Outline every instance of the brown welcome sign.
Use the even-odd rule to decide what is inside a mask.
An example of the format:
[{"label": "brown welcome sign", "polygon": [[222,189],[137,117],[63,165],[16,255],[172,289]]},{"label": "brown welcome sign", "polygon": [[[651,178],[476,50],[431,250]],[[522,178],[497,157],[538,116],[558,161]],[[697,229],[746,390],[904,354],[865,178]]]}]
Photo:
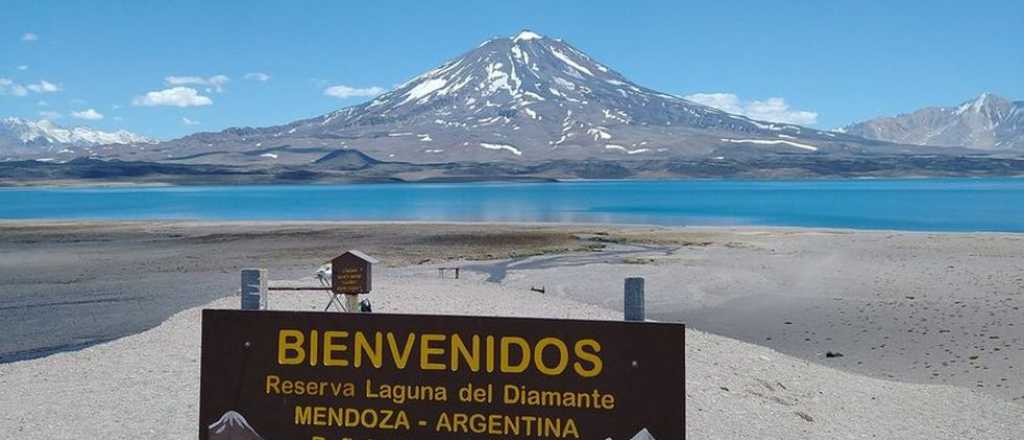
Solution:
[{"label": "brown welcome sign", "polygon": [[331,260],[332,272],[332,291],[337,294],[347,294],[352,295],[369,293],[372,289],[372,265],[379,261],[357,250],[350,250]]},{"label": "brown welcome sign", "polygon": [[411,315],[205,310],[203,316],[199,439],[216,440],[324,440],[503,439],[512,438],[623,440],[684,438],[684,328],[678,324]]}]

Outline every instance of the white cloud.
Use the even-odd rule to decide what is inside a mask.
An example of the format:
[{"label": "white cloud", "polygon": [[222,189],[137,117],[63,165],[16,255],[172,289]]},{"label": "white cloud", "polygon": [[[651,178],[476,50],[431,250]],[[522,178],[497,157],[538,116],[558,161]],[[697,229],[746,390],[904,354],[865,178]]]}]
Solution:
[{"label": "white cloud", "polygon": [[132,105],[137,106],[167,106],[186,107],[211,105],[214,102],[208,97],[200,95],[196,89],[185,87],[174,87],[162,90],[149,92],[142,96],[138,96],[133,99]]},{"label": "white cloud", "polygon": [[28,90],[23,86],[14,82],[14,81],[7,78],[0,78],[0,95],[5,95],[9,94],[15,96],[24,96],[28,94]]},{"label": "white cloud", "polygon": [[263,82],[265,82],[271,79],[271,76],[265,73],[259,72],[251,72],[253,73],[248,73],[244,75],[244,79],[249,80],[253,80]]},{"label": "white cloud", "polygon": [[213,92],[222,93],[224,85],[231,80],[225,75],[215,75],[207,78],[196,76],[169,76],[165,78],[165,82],[171,86],[181,86],[190,85],[205,86],[208,93]]},{"label": "white cloud", "polygon": [[379,95],[385,91],[383,88],[375,86],[364,88],[355,88],[344,85],[334,85],[336,86],[327,87],[324,91],[324,95],[345,99],[343,98],[358,97],[370,97]]},{"label": "white cloud", "polygon": [[29,90],[36,93],[52,93],[57,92],[61,90],[60,86],[49,82],[45,80],[41,80],[40,82],[33,84],[29,84],[25,87]]},{"label": "white cloud", "polygon": [[198,121],[192,120],[186,117],[182,117],[182,123],[185,125],[193,126],[194,125],[198,125],[201,123]]},{"label": "white cloud", "polygon": [[43,119],[50,120],[60,119],[63,116],[59,113],[54,111],[40,111],[39,114]]},{"label": "white cloud", "polygon": [[775,122],[805,125],[816,124],[818,116],[817,112],[790,109],[783,97],[773,97],[763,100],[744,101],[735,94],[727,93],[698,93],[683,97],[691,101],[719,109],[724,111],[749,117],[753,119]]},{"label": "white cloud", "polygon": [[60,86],[44,80],[33,84],[23,85],[15,82],[7,78],[0,78],[0,95],[27,96],[29,92],[40,93],[53,93],[61,90]]},{"label": "white cloud", "polygon": [[82,111],[72,112],[71,116],[78,119],[91,120],[100,120],[104,118],[104,115],[96,111],[96,110],[91,108]]},{"label": "white cloud", "polygon": [[20,65],[16,67],[18,71],[19,70],[22,71],[28,70],[29,66],[27,65]]},{"label": "white cloud", "polygon": [[30,32],[26,33],[24,33],[21,38],[22,41],[26,42],[30,42],[37,41],[39,38],[37,34]]}]

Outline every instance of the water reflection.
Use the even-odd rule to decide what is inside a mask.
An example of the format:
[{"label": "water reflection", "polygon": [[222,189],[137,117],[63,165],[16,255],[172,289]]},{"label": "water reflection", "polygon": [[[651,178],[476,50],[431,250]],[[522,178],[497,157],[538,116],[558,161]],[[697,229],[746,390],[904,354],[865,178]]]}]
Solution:
[{"label": "water reflection", "polygon": [[675,225],[769,225],[955,231],[1024,231],[1024,179],[923,179],[915,180],[769,181],[613,181],[544,183],[416,184],[133,188],[21,188],[0,190],[0,218],[101,219],[144,219],[472,221],[606,223],[625,223]]}]

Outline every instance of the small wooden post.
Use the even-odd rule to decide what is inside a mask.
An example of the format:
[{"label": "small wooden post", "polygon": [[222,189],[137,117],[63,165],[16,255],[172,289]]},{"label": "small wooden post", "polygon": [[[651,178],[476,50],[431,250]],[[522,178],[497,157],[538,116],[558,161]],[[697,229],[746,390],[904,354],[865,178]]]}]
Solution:
[{"label": "small wooden post", "polygon": [[624,319],[627,321],[645,321],[644,296],[644,278],[640,277],[631,277],[625,279],[624,292]]},{"label": "small wooden post", "polygon": [[268,274],[267,269],[243,269],[241,272],[241,310],[266,310],[268,305]]},{"label": "small wooden post", "polygon": [[359,295],[355,294],[345,294],[345,308],[347,313],[360,313],[359,299]]}]

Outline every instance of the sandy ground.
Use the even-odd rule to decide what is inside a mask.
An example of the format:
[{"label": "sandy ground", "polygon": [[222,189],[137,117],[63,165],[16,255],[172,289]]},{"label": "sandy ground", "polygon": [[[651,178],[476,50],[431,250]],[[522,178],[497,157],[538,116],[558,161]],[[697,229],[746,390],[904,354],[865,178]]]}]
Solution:
[{"label": "sandy ground", "polygon": [[[788,354],[875,377],[922,383],[950,384],[972,388],[1010,401],[1024,402],[1024,236],[1008,234],[947,234],[795,230],[708,229],[691,233],[690,243],[669,240],[674,232],[634,231],[628,234],[649,247],[620,246],[601,253],[543,256],[521,260],[486,263],[470,266],[489,275],[504,273],[501,283],[516,288],[544,288],[547,293],[613,308],[620,307],[623,277],[645,276],[649,316],[655,319],[686,322],[691,327],[777,349]],[[843,357],[826,357],[828,352],[841,353]]]},{"label": "sandy ground", "polygon": [[[928,439],[1017,439],[1024,431],[1021,406],[966,389],[946,386],[907,384],[864,377],[802,361],[765,348],[688,329],[686,353],[687,439],[850,439],[875,438]],[[0,365],[0,430],[7,438],[52,440],[88,438],[119,439],[155,438],[168,439],[195,438],[198,413],[200,307],[177,313],[155,329],[79,351],[60,353],[44,358]],[[394,270],[380,276],[373,298],[378,311],[607,319],[619,319],[619,312],[549,296],[473,280],[439,280],[430,270]],[[271,309],[310,310],[321,308],[327,298],[323,294],[281,293],[270,297]],[[214,301],[209,307],[237,308],[238,297]]]},{"label": "sandy ground", "polygon": [[[457,224],[223,223],[155,222],[101,223],[79,222],[0,222],[0,361],[26,359],[130,335],[170,320],[151,330],[79,351],[0,365],[0,433],[16,433],[11,438],[130,438],[147,432],[150,438],[193,437],[198,385],[198,310],[193,308],[214,300],[219,307],[235,307],[238,299],[217,300],[237,290],[239,268],[268,267],[273,279],[299,279],[332,255],[353,247],[384,259],[374,307],[382,311],[619,318],[623,277],[646,277],[648,315],[654,319],[686,322],[694,331],[688,335],[688,421],[692,438],[1018,438],[1024,433],[1024,362],[1024,234],[942,234],[786,229],[733,229]],[[272,298],[272,308],[307,309],[323,306],[325,297],[283,293]],[[463,281],[437,280],[437,266],[463,266]],[[764,421],[758,424],[734,423],[746,419]]]}]

